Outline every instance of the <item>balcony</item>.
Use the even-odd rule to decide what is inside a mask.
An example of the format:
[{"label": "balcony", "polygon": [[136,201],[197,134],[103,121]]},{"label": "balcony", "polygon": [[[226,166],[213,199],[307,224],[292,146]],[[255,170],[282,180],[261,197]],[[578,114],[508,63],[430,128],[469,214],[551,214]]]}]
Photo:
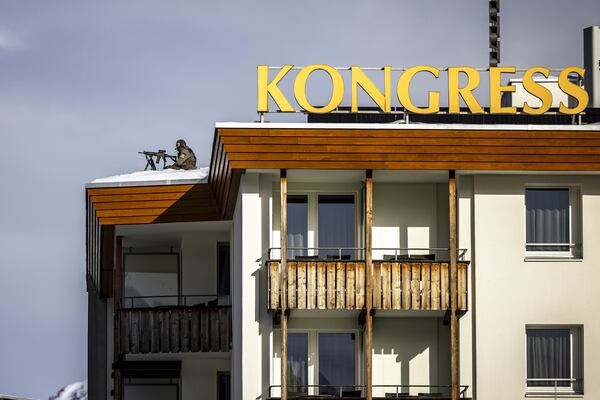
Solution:
[{"label": "balcony", "polygon": [[[156,353],[200,352],[228,352],[231,348],[231,305],[218,305],[216,301],[199,302],[193,300],[204,296],[156,296],[154,297],[125,297],[122,302],[123,306],[118,312],[120,335],[120,349],[123,354]],[[186,304],[198,302],[192,305]]]},{"label": "balcony", "polygon": [[[451,400],[450,385],[373,385],[373,389],[377,394],[373,394],[373,399],[435,400]],[[365,387],[362,385],[306,385],[300,386],[288,385],[288,394],[287,398],[291,400],[332,399],[366,399],[364,393]],[[281,397],[281,385],[270,385],[267,390],[259,399],[272,400],[279,400]],[[462,384],[459,388],[459,399],[467,399],[466,394],[468,386]],[[317,394],[308,394],[312,392]]]},{"label": "balcony", "polygon": [[[414,256],[403,256],[397,253],[388,260],[373,260],[372,307],[378,310],[445,310],[450,308],[450,264],[447,260]],[[365,308],[366,265],[364,260],[345,260],[343,255],[335,259],[321,260],[317,257],[302,259],[288,259],[287,264],[287,307],[291,309],[345,310],[359,310]],[[269,277],[268,310],[277,310],[281,308],[281,261],[277,259],[270,259],[266,262]],[[457,277],[458,299],[458,310],[467,311],[467,273],[468,261],[459,260]],[[429,249],[436,251],[447,249]]]}]

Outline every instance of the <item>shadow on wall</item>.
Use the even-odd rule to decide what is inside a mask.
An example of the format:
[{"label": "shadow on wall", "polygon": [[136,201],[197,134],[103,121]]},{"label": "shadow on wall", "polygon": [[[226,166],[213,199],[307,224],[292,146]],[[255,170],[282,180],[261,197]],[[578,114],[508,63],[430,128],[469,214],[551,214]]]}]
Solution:
[{"label": "shadow on wall", "polygon": [[398,389],[398,393],[409,393],[415,395],[419,393],[447,393],[444,388],[429,388],[425,387],[408,389],[407,385],[448,385],[450,381],[450,337],[449,326],[443,326],[441,318],[393,318],[385,319],[376,317],[373,330],[374,334],[374,395],[383,396],[387,393],[395,393],[396,387],[375,387],[379,385],[403,385]]}]

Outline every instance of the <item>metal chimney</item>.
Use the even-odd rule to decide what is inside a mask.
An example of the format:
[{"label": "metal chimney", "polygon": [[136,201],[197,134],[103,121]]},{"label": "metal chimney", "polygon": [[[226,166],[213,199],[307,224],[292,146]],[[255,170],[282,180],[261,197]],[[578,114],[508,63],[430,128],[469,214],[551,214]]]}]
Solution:
[{"label": "metal chimney", "polygon": [[592,26],[584,29],[584,66],[585,70],[584,85],[589,97],[588,107],[600,108],[600,26]]}]

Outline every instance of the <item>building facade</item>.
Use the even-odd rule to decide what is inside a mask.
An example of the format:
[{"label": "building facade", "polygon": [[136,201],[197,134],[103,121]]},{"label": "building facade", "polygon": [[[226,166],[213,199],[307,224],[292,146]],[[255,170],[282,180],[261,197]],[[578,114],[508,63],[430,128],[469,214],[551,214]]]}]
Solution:
[{"label": "building facade", "polygon": [[600,384],[592,378],[600,372],[600,321],[594,308],[600,297],[595,286],[600,277],[600,175],[600,129],[599,125],[485,124],[217,123],[210,167],[205,171],[115,177],[87,184],[87,267],[89,302],[89,387],[91,399],[271,399],[330,398],[501,399],[575,397],[600,398]]}]

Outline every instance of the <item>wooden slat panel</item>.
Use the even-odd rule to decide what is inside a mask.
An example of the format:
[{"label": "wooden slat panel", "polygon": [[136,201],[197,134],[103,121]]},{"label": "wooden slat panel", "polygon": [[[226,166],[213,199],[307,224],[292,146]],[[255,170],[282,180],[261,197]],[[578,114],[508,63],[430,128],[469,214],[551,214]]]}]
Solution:
[{"label": "wooden slat panel", "polygon": [[326,309],[326,265],[324,262],[318,262],[317,265],[317,305],[318,309]]},{"label": "wooden slat panel", "polygon": [[101,225],[120,225],[143,224],[162,223],[183,222],[206,221],[214,221],[215,219],[205,214],[188,214],[186,215],[168,215],[150,216],[114,217],[100,218],[99,221]]},{"label": "wooden slat panel", "polygon": [[122,311],[120,321],[121,325],[120,332],[121,341],[120,345],[122,353],[130,353],[131,349],[130,348],[131,330],[130,332],[131,322],[131,311]]},{"label": "wooden slat panel", "polygon": [[345,273],[345,262],[338,262],[336,265],[336,308],[339,309],[345,308],[345,284],[346,280]]},{"label": "wooden slat panel", "polygon": [[241,169],[273,169],[277,168],[294,169],[375,169],[398,170],[440,170],[444,169],[463,170],[500,171],[600,171],[600,163],[580,163],[576,164],[570,163],[534,162],[482,162],[440,161],[436,162],[430,161],[414,161],[410,162],[392,161],[295,161],[291,160],[271,161],[255,160],[257,161],[235,161],[231,163],[232,168]]},{"label": "wooden slat panel", "polygon": [[149,310],[141,310],[140,313],[140,353],[150,353],[150,338],[151,334],[150,319],[150,314]]},{"label": "wooden slat panel", "polygon": [[220,340],[219,336],[220,332],[220,327],[219,320],[220,322],[219,313],[219,309],[210,309],[210,348],[212,352],[218,352],[220,349]]},{"label": "wooden slat panel", "polygon": [[287,304],[288,308],[297,308],[297,295],[296,291],[297,287],[296,282],[297,277],[296,273],[297,267],[297,263],[293,261],[288,261],[287,264],[288,269],[287,272],[287,283],[288,281],[287,290]]},{"label": "wooden slat panel", "polygon": [[190,320],[188,310],[184,309],[179,313],[180,319],[179,327],[180,329],[180,352],[190,352]]},{"label": "wooden slat panel", "polygon": [[431,264],[429,263],[422,263],[421,266],[422,298],[422,303],[421,308],[424,310],[429,310],[431,307],[431,282],[430,278]]},{"label": "wooden slat panel", "polygon": [[220,351],[225,352],[230,351],[230,319],[229,317],[230,313],[230,309],[225,308],[221,308],[219,311],[220,340]]},{"label": "wooden slat panel", "polygon": [[190,312],[190,351],[194,352],[198,352],[200,349],[200,311],[197,309],[192,309]]},{"label": "wooden slat panel", "polygon": [[354,140],[365,139],[405,137],[458,138],[496,138],[536,138],[540,137],[553,139],[562,138],[593,138],[600,139],[600,130],[575,131],[570,129],[562,129],[558,126],[551,130],[521,130],[459,129],[455,128],[447,129],[355,129],[330,129],[258,128],[218,128],[218,135],[224,144],[227,137],[247,137],[252,141],[275,137],[290,137],[297,141],[288,143],[289,144],[299,143],[303,138],[314,137],[336,138],[340,137],[349,138]]},{"label": "wooden slat panel", "polygon": [[441,294],[440,271],[440,263],[432,263],[431,268],[431,310],[439,310],[441,307]]},{"label": "wooden slat panel", "polygon": [[201,329],[200,332],[200,352],[208,352],[210,349],[210,309],[201,309],[200,324]]},{"label": "wooden slat panel", "polygon": [[306,298],[306,292],[307,288],[306,283],[306,277],[307,267],[306,262],[298,262],[298,266],[297,273],[298,274],[297,281],[298,292],[297,293],[297,309],[307,309]]},{"label": "wooden slat panel", "polygon": [[411,308],[414,310],[419,310],[421,307],[421,295],[420,291],[421,275],[421,263],[412,263],[411,297],[412,303]]},{"label": "wooden slat panel", "polygon": [[170,352],[170,313],[167,309],[159,314],[161,318],[160,323],[160,336],[161,340],[160,349],[162,353],[166,353]]},{"label": "wooden slat panel", "polygon": [[180,310],[171,310],[170,313],[170,352],[174,353],[180,351]]},{"label": "wooden slat panel", "polygon": [[442,263],[441,266],[440,283],[441,281],[441,309],[447,309],[450,307],[449,278],[449,263]]},{"label": "wooden slat panel", "polygon": [[410,289],[411,281],[411,271],[409,263],[402,263],[402,310],[409,310],[411,306],[411,293]]},{"label": "wooden slat panel", "polygon": [[467,311],[467,264],[459,262],[458,265],[458,308],[463,311]]},{"label": "wooden slat panel", "polygon": [[308,265],[307,278],[308,286],[307,291],[308,289],[307,298],[307,308],[312,309],[316,308],[317,290],[317,278],[316,274],[317,268],[317,262],[309,262]]},{"label": "wooden slat panel", "polygon": [[131,320],[130,333],[131,337],[130,346],[130,353],[135,354],[139,353],[140,333],[140,310],[132,310],[130,316],[131,314]]},{"label": "wooden slat panel", "polygon": [[382,281],[381,285],[382,295],[382,307],[384,310],[391,309],[391,291],[390,287],[391,283],[391,265],[388,261],[381,264],[381,273]]},{"label": "wooden slat panel", "polygon": [[335,294],[336,296],[335,287],[335,278],[336,262],[327,262],[327,308],[330,309],[335,309]]},{"label": "wooden slat panel", "polygon": [[391,267],[392,269],[392,308],[397,310],[401,309],[401,270],[399,262],[394,262]]},{"label": "wooden slat panel", "polygon": [[375,309],[381,309],[381,300],[382,296],[381,289],[381,263],[377,262],[373,262],[373,289],[372,307]]},{"label": "wooden slat panel", "polygon": [[347,309],[355,309],[355,296],[356,292],[355,281],[355,262],[347,262],[346,265],[346,282],[345,286],[346,290],[346,294],[345,305]]},{"label": "wooden slat panel", "polygon": [[365,262],[357,262],[356,265],[356,309],[363,309],[365,306]]},{"label": "wooden slat panel", "polygon": [[280,291],[279,287],[280,283],[280,275],[279,273],[280,263],[276,261],[272,261],[269,263],[270,277],[270,309],[275,310],[279,308],[280,300]]},{"label": "wooden slat panel", "polygon": [[160,353],[160,317],[158,312],[151,312],[151,329],[152,329],[150,345],[150,352],[155,353]]},{"label": "wooden slat panel", "polygon": [[193,189],[198,192],[206,191],[206,193],[210,193],[208,186],[204,185],[184,184],[186,185],[165,185],[143,186],[112,187],[100,188],[87,188],[88,196],[114,195],[120,195],[141,194],[145,195],[155,193],[186,193]]}]

